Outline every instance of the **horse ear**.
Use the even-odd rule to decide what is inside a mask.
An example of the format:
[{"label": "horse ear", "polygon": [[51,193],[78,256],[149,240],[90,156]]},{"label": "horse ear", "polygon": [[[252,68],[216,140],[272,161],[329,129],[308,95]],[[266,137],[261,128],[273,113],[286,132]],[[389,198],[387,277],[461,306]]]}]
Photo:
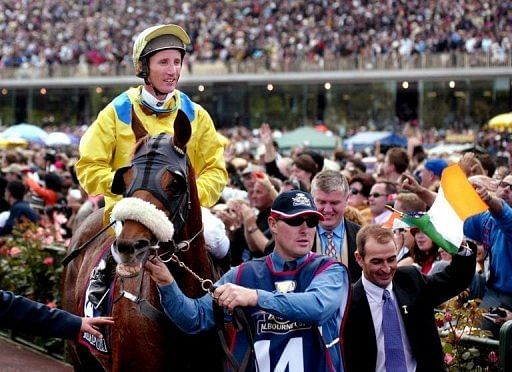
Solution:
[{"label": "horse ear", "polygon": [[123,195],[125,193],[126,189],[126,184],[124,178],[124,174],[131,169],[131,166],[126,166],[128,167],[124,167],[120,168],[115,172],[111,188],[112,193],[119,195]]},{"label": "horse ear", "polygon": [[182,110],[178,110],[176,117],[174,121],[174,131],[173,144],[177,147],[186,152],[186,146],[191,136],[191,125],[189,120],[186,114]]},{"label": "horse ear", "polygon": [[131,114],[132,118],[131,122],[132,130],[134,133],[136,138],[136,142],[143,137],[147,135],[148,135],[148,133],[142,124],[140,120],[136,114],[132,104],[132,110]]}]

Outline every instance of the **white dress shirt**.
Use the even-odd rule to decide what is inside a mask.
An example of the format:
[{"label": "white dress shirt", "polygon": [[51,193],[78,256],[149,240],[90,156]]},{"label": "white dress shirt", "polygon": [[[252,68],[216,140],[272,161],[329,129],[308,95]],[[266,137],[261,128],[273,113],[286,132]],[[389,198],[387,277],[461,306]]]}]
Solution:
[{"label": "white dress shirt", "polygon": [[[377,351],[376,362],[376,372],[394,372],[392,371],[386,371],[385,362],[385,357],[384,334],[382,330],[382,316],[383,296],[384,288],[379,287],[367,280],[363,274],[362,278],[362,282],[369,305],[372,317],[376,338]],[[394,302],[399,316],[400,329],[407,368],[407,372],[415,372],[417,364],[415,359],[412,354],[410,344],[406,332],[402,317],[402,313],[398,307],[397,301],[392,289],[392,281],[385,289],[389,290],[390,295]]]}]

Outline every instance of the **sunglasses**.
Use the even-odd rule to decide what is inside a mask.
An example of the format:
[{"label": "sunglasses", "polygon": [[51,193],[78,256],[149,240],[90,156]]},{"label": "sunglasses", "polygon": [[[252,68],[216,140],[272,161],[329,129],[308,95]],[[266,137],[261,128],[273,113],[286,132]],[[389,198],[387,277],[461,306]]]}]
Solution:
[{"label": "sunglasses", "polygon": [[410,228],[409,232],[410,230],[410,232],[413,236],[420,232],[419,228],[413,227],[414,228]]},{"label": "sunglasses", "polygon": [[297,227],[302,225],[306,221],[306,225],[310,228],[316,227],[317,226],[319,221],[318,218],[309,218],[295,217],[297,218],[283,219],[279,219],[282,221],[291,226]]},{"label": "sunglasses", "polygon": [[385,196],[389,196],[386,194],[376,192],[375,193],[371,193],[370,192],[369,197],[379,198],[377,197]]},{"label": "sunglasses", "polygon": [[351,188],[350,191],[351,194],[354,195],[362,194],[362,190],[354,189],[356,188]]},{"label": "sunglasses", "polygon": [[512,190],[512,184],[502,181],[501,181],[498,186],[501,188],[505,188],[503,189],[509,188],[507,189]]}]

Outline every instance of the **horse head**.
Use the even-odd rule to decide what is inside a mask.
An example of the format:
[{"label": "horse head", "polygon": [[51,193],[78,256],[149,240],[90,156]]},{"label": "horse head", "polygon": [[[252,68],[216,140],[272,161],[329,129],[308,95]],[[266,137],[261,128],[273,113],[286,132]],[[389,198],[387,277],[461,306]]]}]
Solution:
[{"label": "horse head", "polygon": [[191,198],[198,198],[194,182],[190,182],[191,170],[186,154],[186,145],[191,135],[191,125],[186,115],[180,109],[174,122],[174,137],[164,133],[154,136],[149,136],[132,109],[132,127],[137,140],[131,164],[116,171],[112,184],[112,192],[125,197],[114,206],[111,218],[114,224],[116,239],[111,248],[112,254],[117,264],[117,274],[122,277],[131,277],[139,274],[145,261],[151,253],[156,253],[160,247],[167,249],[174,247],[173,234],[183,229],[191,206]]}]

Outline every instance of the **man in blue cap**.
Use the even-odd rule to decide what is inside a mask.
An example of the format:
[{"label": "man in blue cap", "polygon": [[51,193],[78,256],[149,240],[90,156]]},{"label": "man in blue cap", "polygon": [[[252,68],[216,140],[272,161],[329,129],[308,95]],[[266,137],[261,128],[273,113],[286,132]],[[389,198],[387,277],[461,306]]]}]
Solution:
[{"label": "man in blue cap", "polygon": [[[213,297],[208,294],[198,299],[190,299],[183,294],[166,266],[160,260],[148,261],[146,268],[159,287],[162,306],[169,317],[184,332],[195,333],[215,326],[214,301],[227,310],[227,318],[236,307],[241,307],[249,320],[251,332],[245,329],[236,334],[234,356],[239,363],[244,360],[248,350],[252,349],[255,356],[248,367],[248,371],[259,370],[263,371],[278,370],[303,371],[344,371],[339,340],[342,322],[349,298],[350,284],[347,269],[332,258],[321,256],[311,252],[318,222],[324,218],[317,210],[312,197],[309,193],[297,189],[281,193],[273,202],[268,222],[275,241],[275,249],[270,255],[244,263],[230,270],[217,282]],[[253,333],[251,338],[246,336]]]},{"label": "man in blue cap", "polygon": [[443,170],[449,165],[444,159],[438,158],[433,158],[425,161],[424,166],[420,174],[421,180],[421,185],[429,190],[436,191],[439,185]]}]

